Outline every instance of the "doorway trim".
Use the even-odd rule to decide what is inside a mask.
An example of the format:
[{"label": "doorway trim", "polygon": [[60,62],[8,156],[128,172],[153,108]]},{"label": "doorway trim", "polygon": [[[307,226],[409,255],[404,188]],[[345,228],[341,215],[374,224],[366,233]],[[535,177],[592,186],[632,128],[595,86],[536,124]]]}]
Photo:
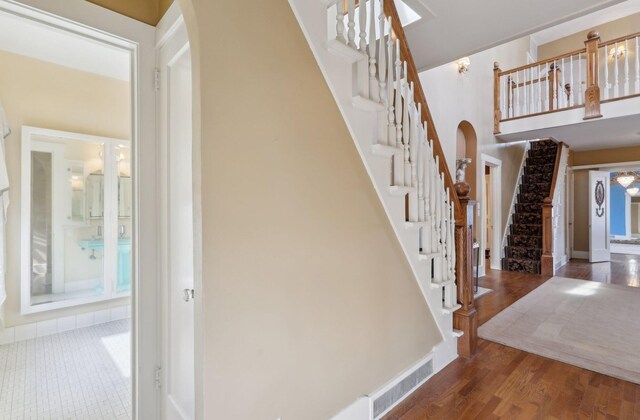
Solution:
[{"label": "doorway trim", "polygon": [[[133,175],[132,284],[131,296],[132,414],[133,419],[157,419],[158,397],[155,380],[158,355],[156,346],[158,333],[157,316],[157,231],[158,227],[156,193],[155,95],[153,81],[155,28],[84,0],[53,1],[49,0],[0,0],[0,9],[8,12],[61,30],[65,30],[128,50],[131,55],[131,118],[132,174]],[[139,185],[145,185],[144,191]]]},{"label": "doorway trim", "polygon": [[[499,159],[481,152],[480,162],[480,166],[483,176],[483,182],[480,182],[481,190],[480,222],[479,225],[481,230],[480,253],[481,261],[480,274],[486,274],[485,260],[484,257],[487,242],[491,244],[490,264],[490,268],[496,270],[501,270],[501,252],[500,252],[502,233],[502,161]],[[486,189],[484,179],[485,166],[490,167],[490,187],[492,191],[491,198],[491,218],[493,225],[492,238],[487,238],[486,215],[487,217]],[[478,173],[481,173],[479,168]]]}]

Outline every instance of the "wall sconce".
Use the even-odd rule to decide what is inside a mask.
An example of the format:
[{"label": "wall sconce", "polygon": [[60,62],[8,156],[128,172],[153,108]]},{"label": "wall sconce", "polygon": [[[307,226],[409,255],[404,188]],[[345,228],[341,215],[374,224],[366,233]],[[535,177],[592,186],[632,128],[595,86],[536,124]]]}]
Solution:
[{"label": "wall sconce", "polygon": [[467,57],[463,57],[457,61],[458,69],[458,71],[460,74],[468,72],[468,71],[470,67],[470,59]]},{"label": "wall sconce", "polygon": [[618,59],[624,56],[626,52],[626,49],[624,45],[621,45],[616,48],[615,46],[610,49],[609,53],[609,57],[612,59]]},{"label": "wall sconce", "polygon": [[626,191],[629,195],[633,197],[637,196],[640,191],[640,188],[636,187],[634,187],[626,189]]}]

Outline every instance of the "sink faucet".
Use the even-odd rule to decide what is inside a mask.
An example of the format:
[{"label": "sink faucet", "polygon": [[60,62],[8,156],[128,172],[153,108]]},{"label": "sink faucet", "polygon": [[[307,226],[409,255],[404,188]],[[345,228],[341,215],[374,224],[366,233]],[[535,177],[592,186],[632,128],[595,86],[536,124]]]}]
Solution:
[{"label": "sink faucet", "polygon": [[126,233],[126,229],[125,225],[120,225],[119,228],[119,237],[123,239]]}]

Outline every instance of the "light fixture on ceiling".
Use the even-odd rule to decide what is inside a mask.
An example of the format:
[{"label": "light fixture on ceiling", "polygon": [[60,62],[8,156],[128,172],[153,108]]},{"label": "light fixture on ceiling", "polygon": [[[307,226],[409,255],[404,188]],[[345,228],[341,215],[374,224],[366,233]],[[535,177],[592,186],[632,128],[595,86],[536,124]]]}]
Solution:
[{"label": "light fixture on ceiling", "polygon": [[613,46],[609,51],[609,56],[613,59],[615,59],[620,58],[624,56],[626,52],[626,49],[624,45],[619,45],[621,46]]},{"label": "light fixture on ceiling", "polygon": [[629,195],[633,197],[637,196],[640,191],[640,188],[636,187],[631,187],[633,188],[627,188],[626,191]]},{"label": "light fixture on ceiling", "polygon": [[634,174],[624,173],[617,175],[616,180],[617,182],[626,189],[628,187],[635,181],[636,177]]},{"label": "light fixture on ceiling", "polygon": [[469,57],[463,57],[457,61],[458,68],[458,72],[462,74],[468,72],[470,67],[470,61]]}]

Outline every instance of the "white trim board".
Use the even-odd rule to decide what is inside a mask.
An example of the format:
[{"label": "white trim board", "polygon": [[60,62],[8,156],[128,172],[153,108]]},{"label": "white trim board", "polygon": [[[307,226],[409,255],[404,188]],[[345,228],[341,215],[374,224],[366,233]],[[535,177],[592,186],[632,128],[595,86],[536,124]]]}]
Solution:
[{"label": "white trim board", "polygon": [[[491,242],[491,254],[490,265],[491,269],[502,270],[501,261],[502,250],[501,252],[502,216],[502,160],[486,154],[481,153],[480,158],[481,165],[478,169],[482,175],[481,190],[480,212],[479,223],[481,235],[480,248],[479,252],[480,264],[479,277],[485,275],[486,271],[484,256],[487,242]],[[486,227],[485,178],[485,166],[490,166],[490,178],[492,194],[491,213],[491,220],[493,224],[493,238],[486,238],[487,225]]]},{"label": "white trim board", "polygon": [[112,308],[63,317],[54,318],[37,322],[10,327],[5,328],[0,334],[0,345],[4,345],[35,338],[91,326],[118,320],[127,319],[131,317],[131,305],[125,305]]}]

